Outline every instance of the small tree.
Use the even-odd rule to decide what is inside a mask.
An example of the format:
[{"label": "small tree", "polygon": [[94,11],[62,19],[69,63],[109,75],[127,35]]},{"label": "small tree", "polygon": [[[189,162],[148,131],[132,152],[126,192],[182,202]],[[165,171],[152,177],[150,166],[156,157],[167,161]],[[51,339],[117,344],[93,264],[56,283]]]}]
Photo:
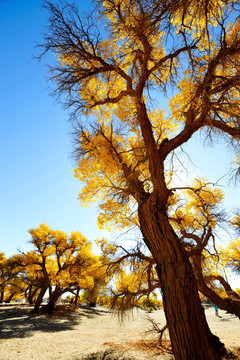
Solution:
[{"label": "small tree", "polygon": [[35,229],[30,229],[29,232],[32,237],[31,241],[35,248],[34,250],[22,255],[21,263],[29,277],[29,282],[39,289],[35,304],[34,312],[38,312],[43,298],[47,290],[49,290],[49,301],[45,308],[45,312],[52,312],[59,297],[66,292],[73,291],[78,288],[85,289],[93,287],[94,282],[92,274],[90,272],[93,266],[96,265],[98,258],[94,256],[91,251],[91,245],[83,235],[79,232],[72,232],[69,237],[62,231],[51,230],[46,224],[42,224]]}]

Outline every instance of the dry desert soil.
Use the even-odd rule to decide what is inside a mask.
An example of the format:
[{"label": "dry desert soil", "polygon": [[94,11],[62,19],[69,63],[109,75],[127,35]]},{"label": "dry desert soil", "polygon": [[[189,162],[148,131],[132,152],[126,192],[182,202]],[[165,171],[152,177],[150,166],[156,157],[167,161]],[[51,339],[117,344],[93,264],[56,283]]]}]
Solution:
[{"label": "dry desert soil", "polygon": [[[149,317],[162,327],[165,325],[165,320],[163,310],[157,310],[150,313],[135,309],[127,314],[121,322],[116,313],[104,307],[91,308],[82,306],[75,311],[65,306],[59,306],[57,310],[53,315],[33,314],[31,306],[21,305],[0,306],[0,360],[80,360],[86,358],[97,359],[89,355],[98,352],[114,351],[115,355],[106,359],[117,359],[116,350],[119,355],[119,359],[146,360],[169,360],[174,358],[171,353],[162,351],[161,347],[157,346],[156,335],[152,333],[147,333],[152,327]],[[235,351],[240,348],[240,322],[238,318],[219,310],[219,317],[215,316],[214,308],[207,308],[205,312],[210,327],[213,333],[220,337],[227,347]],[[169,343],[167,337],[162,343],[169,349]]]}]

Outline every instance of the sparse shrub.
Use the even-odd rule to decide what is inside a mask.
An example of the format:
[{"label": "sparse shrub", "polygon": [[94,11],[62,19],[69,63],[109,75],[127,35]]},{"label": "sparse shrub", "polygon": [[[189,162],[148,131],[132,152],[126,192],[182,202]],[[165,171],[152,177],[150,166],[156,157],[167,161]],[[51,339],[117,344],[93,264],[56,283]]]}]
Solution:
[{"label": "sparse shrub", "polygon": [[130,357],[125,357],[124,354],[119,352],[115,350],[104,350],[106,351],[95,352],[97,353],[92,353],[81,358],[80,360],[134,360],[134,358]]}]

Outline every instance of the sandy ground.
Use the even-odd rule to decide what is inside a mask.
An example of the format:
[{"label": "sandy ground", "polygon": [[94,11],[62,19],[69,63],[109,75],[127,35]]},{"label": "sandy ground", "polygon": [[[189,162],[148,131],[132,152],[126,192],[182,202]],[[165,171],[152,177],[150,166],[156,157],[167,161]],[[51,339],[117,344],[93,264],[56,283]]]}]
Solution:
[{"label": "sandy ground", "polygon": [[[149,316],[162,326],[166,323],[165,322],[163,310],[158,310],[151,313],[141,310],[135,310],[125,318],[124,322],[119,322],[119,319],[109,309],[98,307],[94,309],[83,307],[76,311],[63,311],[61,307],[56,315],[48,316],[41,314],[36,315],[31,313],[31,307],[27,306],[12,306],[0,306],[0,360],[28,360],[32,359],[39,360],[79,360],[87,354],[103,350],[118,348],[128,356],[135,360],[148,360],[152,359],[161,360],[168,360],[173,359],[172,355],[167,353],[163,354],[155,346],[153,350],[146,346],[154,336],[145,333],[145,330],[150,329],[151,325],[146,316]],[[213,307],[205,310],[206,314],[211,330],[225,343],[227,347],[240,347],[240,321],[235,317],[220,310],[219,313],[220,317],[215,317]]]}]

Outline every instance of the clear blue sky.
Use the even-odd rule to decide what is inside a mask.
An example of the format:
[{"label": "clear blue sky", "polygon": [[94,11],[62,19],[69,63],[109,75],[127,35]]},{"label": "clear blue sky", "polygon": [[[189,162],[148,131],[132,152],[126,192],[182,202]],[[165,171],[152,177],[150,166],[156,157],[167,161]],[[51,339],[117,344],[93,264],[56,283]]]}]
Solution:
[{"label": "clear blue sky", "polygon": [[[97,208],[82,208],[77,198],[81,183],[73,177],[72,170],[74,165],[71,155],[72,148],[69,125],[67,121],[67,115],[49,94],[48,85],[46,81],[46,69],[36,61],[32,60],[32,56],[37,53],[35,47],[36,43],[41,41],[41,33],[47,17],[46,11],[42,9],[41,0],[0,0],[0,19],[1,51],[0,64],[1,78],[0,147],[0,161],[1,167],[0,186],[1,190],[0,211],[0,250],[9,256],[16,252],[17,248],[25,251],[29,246],[27,242],[30,238],[27,230],[45,222],[52,228],[64,230],[68,233],[79,230],[92,241],[97,237],[103,237],[102,232],[98,231],[96,226]],[[88,1],[84,0],[79,4],[88,5]]]},{"label": "clear blue sky", "polygon": [[[0,161],[1,167],[0,186],[1,190],[0,209],[0,250],[9,256],[15,253],[18,248],[24,251],[29,249],[28,241],[30,237],[27,231],[45,221],[51,228],[64,230],[68,233],[79,229],[90,241],[107,234],[98,230],[96,225],[97,213],[96,207],[90,208],[82,208],[77,198],[81,185],[79,181],[73,178],[72,170],[74,166],[71,156],[72,146],[69,134],[70,130],[67,120],[68,115],[54,100],[50,95],[46,79],[46,69],[36,61],[32,59],[32,55],[36,54],[34,47],[37,42],[41,42],[41,32],[46,23],[47,13],[42,8],[40,0],[0,0],[0,20],[1,50],[0,65],[1,77],[0,148]],[[210,181],[217,181],[229,169],[232,158],[232,152],[220,144],[211,149],[198,145],[193,141],[185,147],[193,154],[193,159],[198,167],[191,170],[190,175],[194,173],[209,177]],[[239,188],[227,184],[227,180],[220,182],[225,185],[226,203],[230,209],[239,206],[240,193]],[[90,2],[86,0],[79,0],[82,9],[86,9]]]}]

